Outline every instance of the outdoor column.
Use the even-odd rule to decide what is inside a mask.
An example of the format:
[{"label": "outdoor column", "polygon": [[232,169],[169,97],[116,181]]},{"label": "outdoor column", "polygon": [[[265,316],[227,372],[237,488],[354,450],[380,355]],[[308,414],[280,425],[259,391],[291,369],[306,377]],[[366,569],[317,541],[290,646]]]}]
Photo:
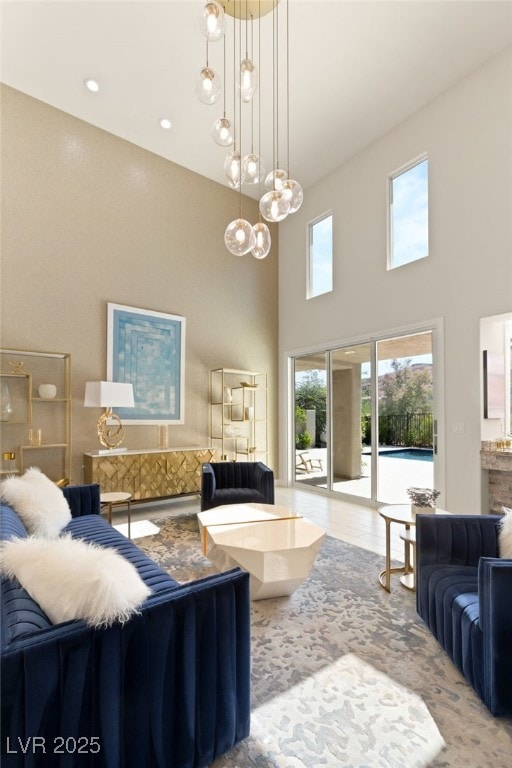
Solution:
[{"label": "outdoor column", "polygon": [[332,456],[333,464],[333,474],[335,478],[350,479],[360,478],[361,471],[361,364],[354,364],[347,368],[334,371],[332,378],[332,400],[333,416],[332,420],[333,446]]}]

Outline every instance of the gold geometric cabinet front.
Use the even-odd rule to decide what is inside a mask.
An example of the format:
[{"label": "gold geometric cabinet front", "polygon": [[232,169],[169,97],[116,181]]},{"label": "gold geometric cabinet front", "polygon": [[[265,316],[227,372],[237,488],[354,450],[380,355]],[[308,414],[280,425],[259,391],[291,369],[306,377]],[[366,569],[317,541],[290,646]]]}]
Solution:
[{"label": "gold geometric cabinet front", "polygon": [[215,449],[202,448],[176,451],[129,451],[125,453],[112,455],[103,455],[85,454],[85,474],[84,478],[86,483],[99,483],[102,493],[120,491],[131,493],[133,500],[147,500],[200,492],[201,464],[215,460]]},{"label": "gold geometric cabinet front", "polygon": [[104,493],[117,491],[128,492],[135,498],[136,489],[140,486],[140,456],[130,454],[117,454],[110,456],[103,456],[91,457],[85,454],[85,483],[98,483]]}]

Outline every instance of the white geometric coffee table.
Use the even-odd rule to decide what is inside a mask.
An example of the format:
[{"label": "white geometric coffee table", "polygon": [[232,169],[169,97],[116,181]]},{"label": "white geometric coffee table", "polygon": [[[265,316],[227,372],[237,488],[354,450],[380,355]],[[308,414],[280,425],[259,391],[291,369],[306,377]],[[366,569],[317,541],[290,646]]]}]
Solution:
[{"label": "white geometric coffee table", "polygon": [[297,515],[288,507],[260,504],[243,504],[218,507],[197,514],[204,553],[221,572],[238,566],[250,572],[250,583],[251,599],[256,600],[289,595],[308,577],[325,536],[325,530]]}]

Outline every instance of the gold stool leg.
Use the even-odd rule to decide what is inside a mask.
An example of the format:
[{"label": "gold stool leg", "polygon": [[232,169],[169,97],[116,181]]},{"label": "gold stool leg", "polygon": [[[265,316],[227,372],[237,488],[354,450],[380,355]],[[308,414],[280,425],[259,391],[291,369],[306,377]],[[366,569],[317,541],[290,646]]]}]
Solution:
[{"label": "gold stool leg", "polygon": [[[404,574],[406,575],[411,573],[412,571],[410,555],[410,547],[411,545],[409,541],[404,540]],[[410,531],[410,525],[405,526],[406,531]]]},{"label": "gold stool leg", "polygon": [[391,568],[390,539],[390,520],[386,519],[385,522],[386,526],[385,537],[386,544],[385,569],[379,573],[379,580],[380,584],[387,592],[391,591],[390,587],[391,579],[391,573],[397,570]]}]

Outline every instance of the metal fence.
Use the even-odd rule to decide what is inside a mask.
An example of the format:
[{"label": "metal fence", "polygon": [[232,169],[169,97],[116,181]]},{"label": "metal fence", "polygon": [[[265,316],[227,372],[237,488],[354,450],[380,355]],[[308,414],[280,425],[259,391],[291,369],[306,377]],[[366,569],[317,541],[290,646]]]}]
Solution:
[{"label": "metal fence", "polygon": [[[407,413],[405,414],[388,414],[379,416],[379,444],[395,446],[433,447],[433,413]],[[371,416],[364,416],[362,420],[362,442],[367,445],[371,445]]]}]

